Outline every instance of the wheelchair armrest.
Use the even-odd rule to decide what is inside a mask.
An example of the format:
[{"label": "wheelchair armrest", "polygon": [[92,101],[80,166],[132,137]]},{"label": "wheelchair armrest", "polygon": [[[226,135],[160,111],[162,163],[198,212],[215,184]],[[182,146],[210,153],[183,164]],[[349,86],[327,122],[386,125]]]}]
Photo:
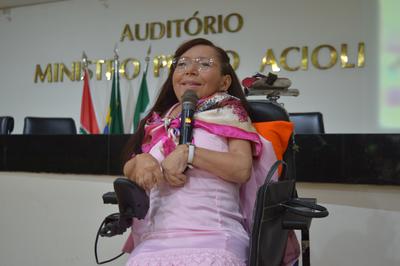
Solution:
[{"label": "wheelchair armrest", "polygon": [[[289,212],[290,211],[286,211],[283,218],[282,222],[282,226],[284,229],[297,230],[309,230],[311,223],[312,218],[311,217],[307,217]],[[316,203],[316,199],[314,198],[302,198],[302,200],[308,201],[314,203]]]},{"label": "wheelchair armrest", "polygon": [[98,235],[107,237],[111,237],[118,234],[123,234],[132,224],[132,218],[143,219],[147,213],[149,206],[149,199],[145,191],[135,183],[125,178],[117,178],[114,182],[114,188],[115,192],[107,192],[102,196],[104,204],[118,204],[119,209],[119,213],[115,213],[110,215],[105,218],[99,230]]},{"label": "wheelchair armrest", "polygon": [[309,230],[311,223],[312,218],[310,217],[306,217],[291,213],[287,212],[286,212],[283,218],[282,225],[282,227],[285,229],[296,230]]},{"label": "wheelchair armrest", "polygon": [[143,189],[133,182],[127,179],[123,178],[117,178],[114,182],[114,188],[118,203],[119,207],[119,211],[121,215],[126,218],[131,218],[135,217],[139,219],[143,219],[146,215],[149,208],[149,199],[146,193]]},{"label": "wheelchair armrest", "polygon": [[118,204],[118,202],[117,197],[115,192],[108,192],[104,194],[103,193],[102,199],[103,197],[103,203],[106,204]]}]

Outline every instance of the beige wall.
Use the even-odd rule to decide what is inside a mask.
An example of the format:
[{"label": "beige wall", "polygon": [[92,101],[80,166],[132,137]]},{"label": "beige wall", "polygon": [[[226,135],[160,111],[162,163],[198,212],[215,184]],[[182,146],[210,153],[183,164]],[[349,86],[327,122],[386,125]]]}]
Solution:
[{"label": "beige wall", "polygon": [[[225,17],[234,12],[241,14],[244,22],[242,29],[236,33],[224,32],[220,34],[202,34],[195,36],[209,38],[225,48],[236,51],[240,56],[240,65],[237,72],[241,79],[258,71],[263,57],[268,49],[272,49],[278,59],[281,52],[288,47],[309,47],[309,53],[319,45],[328,44],[339,50],[342,43],[348,44],[350,62],[355,62],[358,42],[366,42],[366,64],[365,68],[342,69],[339,63],[329,70],[316,69],[310,62],[309,70],[290,72],[282,70],[279,75],[289,77],[293,82],[293,87],[301,90],[300,97],[282,99],[290,112],[311,111],[321,111],[324,115],[327,133],[363,133],[388,132],[388,130],[379,128],[377,119],[378,113],[377,33],[379,8],[377,0],[327,1],[303,0],[296,1],[284,0],[252,0],[251,4],[241,1],[186,1],[183,6],[181,1],[172,0],[153,2],[122,0],[107,1],[89,0],[84,1],[73,0],[62,2],[11,9],[8,13],[0,14],[0,115],[11,115],[16,118],[15,133],[21,133],[25,116],[71,116],[79,125],[79,119],[82,83],[68,81],[52,83],[33,83],[36,63],[44,67],[49,63],[64,63],[70,66],[73,61],[80,60],[83,49],[91,59],[112,59],[114,44],[118,44],[121,60],[132,56],[143,63],[147,48],[151,43],[152,55],[169,54],[183,41],[191,38],[182,29],[182,36],[150,41],[119,41],[124,25],[128,23],[133,28],[136,23],[143,26],[147,23],[190,18],[197,10],[199,18],[221,15]],[[112,83],[104,80],[92,82],[94,100],[103,125]],[[121,80],[122,103],[125,108],[129,89],[134,91],[132,99],[136,99],[140,77],[131,81]],[[151,76],[148,80],[152,98],[156,93],[160,79]],[[293,66],[299,63],[295,53],[290,53],[289,64]],[[323,50],[320,56],[321,64],[327,61],[327,50]]]},{"label": "beige wall", "polygon": [[334,266],[339,265],[400,265],[400,256],[398,250],[400,243],[400,226],[399,222],[400,216],[400,187],[386,186],[333,184],[298,183],[298,191],[300,196],[309,197],[316,197],[320,203],[328,208],[330,213],[328,217],[323,219],[313,219],[310,232],[311,246],[311,259],[312,265]]},{"label": "beige wall", "polygon": [[[105,216],[117,211],[116,206],[104,205],[101,198],[102,194],[112,190],[112,182],[115,177],[105,176],[18,173],[0,172],[0,204],[1,208],[0,231],[0,265],[14,266],[27,265],[47,265],[70,266],[95,265],[93,249],[95,235],[102,220]],[[400,256],[398,249],[400,242],[400,206],[400,187],[299,183],[298,188],[299,195],[305,197],[316,197],[320,203],[329,209],[330,214],[326,219],[313,219],[310,233],[311,245],[311,265],[335,266],[340,265],[366,266],[387,265],[400,265]],[[108,239],[100,239],[99,255],[104,259],[115,255],[119,250],[127,235]],[[110,265],[123,265],[126,260],[125,256]]]},{"label": "beige wall", "polygon": [[[0,231],[1,238],[0,243],[0,265],[9,266],[31,265],[49,266],[53,265],[64,266],[96,265],[94,255],[94,244],[96,233],[103,219],[108,215],[118,211],[117,207],[112,205],[104,205],[101,198],[104,193],[113,190],[112,183],[114,177],[106,176],[63,175],[49,174],[15,173],[0,172],[0,204],[1,208]],[[125,237],[117,236],[110,239],[100,239],[99,246],[99,260],[108,259],[120,253],[123,242]],[[126,258],[122,258],[116,262],[109,265],[123,265]]]}]

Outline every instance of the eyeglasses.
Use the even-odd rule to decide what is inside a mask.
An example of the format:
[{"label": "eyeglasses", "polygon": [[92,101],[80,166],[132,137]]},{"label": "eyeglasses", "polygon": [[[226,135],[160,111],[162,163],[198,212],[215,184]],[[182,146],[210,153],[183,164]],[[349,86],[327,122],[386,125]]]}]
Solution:
[{"label": "eyeglasses", "polygon": [[176,59],[172,62],[175,66],[175,71],[180,72],[186,71],[188,69],[194,64],[198,71],[203,72],[209,71],[213,66],[215,62],[214,58],[210,58],[202,57],[194,58],[182,57],[178,59]]}]

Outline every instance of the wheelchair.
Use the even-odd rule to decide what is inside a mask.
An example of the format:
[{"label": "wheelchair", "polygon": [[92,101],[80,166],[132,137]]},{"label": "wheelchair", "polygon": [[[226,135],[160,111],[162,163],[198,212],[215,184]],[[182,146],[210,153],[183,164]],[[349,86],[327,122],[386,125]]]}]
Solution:
[{"label": "wheelchair", "polygon": [[[144,190],[128,179],[122,178],[117,178],[114,182],[114,192],[106,193],[102,196],[104,204],[118,204],[119,212],[106,217],[100,227],[97,234],[95,244],[95,257],[98,264],[107,263],[121,256],[123,253],[107,261],[99,262],[96,248],[99,236],[106,237],[111,237],[119,234],[123,234],[132,224],[132,218],[143,219],[146,215],[149,205],[149,199]],[[284,105],[277,102],[281,95],[286,95],[297,96],[299,91],[295,90],[282,92],[282,90],[269,90],[269,92],[262,91],[258,94],[252,95],[265,95],[267,99],[257,100],[249,99],[250,109],[250,117],[253,122],[290,121],[290,116],[283,106]],[[310,255],[309,232],[312,218],[302,216],[287,212],[284,216],[282,224],[282,230],[301,230],[301,255],[302,261],[301,265],[306,266],[310,266]],[[288,146],[283,155],[283,160],[287,166],[286,170],[287,176],[295,179],[296,175],[295,158],[295,154],[296,146],[294,133],[291,134],[289,141]],[[250,266],[263,266],[259,263],[250,263]],[[305,200],[315,203],[316,199],[312,198]]]}]

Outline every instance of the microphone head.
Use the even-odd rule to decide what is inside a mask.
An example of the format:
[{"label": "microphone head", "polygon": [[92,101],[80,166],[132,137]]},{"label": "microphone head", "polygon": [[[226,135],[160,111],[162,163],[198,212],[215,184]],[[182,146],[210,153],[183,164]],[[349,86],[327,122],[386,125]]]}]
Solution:
[{"label": "microphone head", "polygon": [[192,90],[189,90],[185,91],[182,97],[182,103],[189,103],[195,106],[196,106],[197,103],[199,99],[198,98],[197,94]]}]

